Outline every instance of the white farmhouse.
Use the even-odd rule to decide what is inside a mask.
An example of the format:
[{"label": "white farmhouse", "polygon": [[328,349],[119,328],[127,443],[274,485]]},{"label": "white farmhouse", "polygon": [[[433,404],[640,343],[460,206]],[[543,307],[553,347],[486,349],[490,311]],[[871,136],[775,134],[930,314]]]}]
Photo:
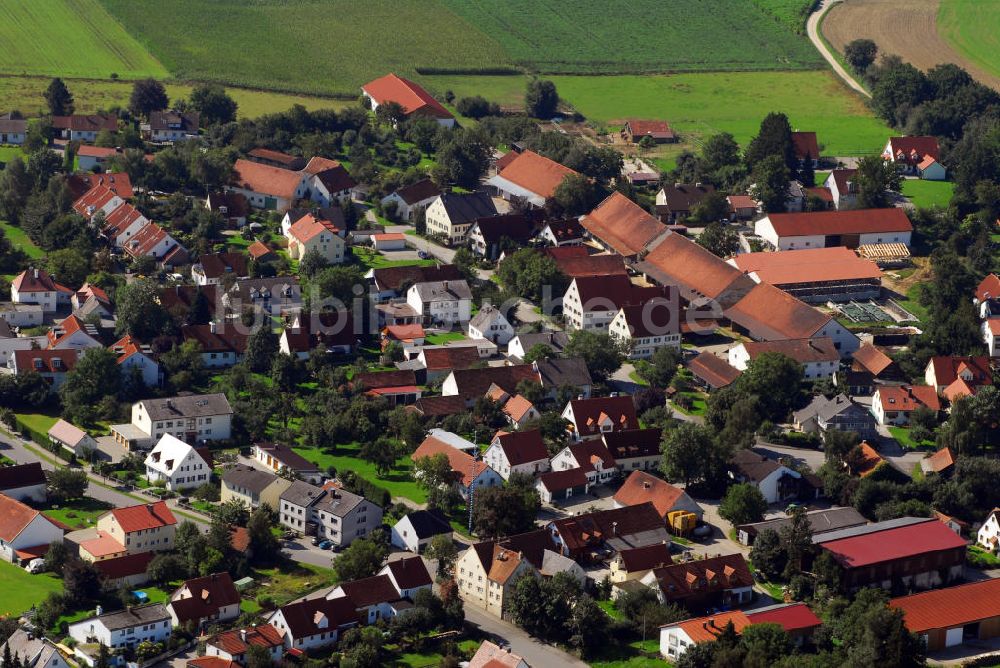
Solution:
[{"label": "white farmhouse", "polygon": [[417,283],[410,287],[407,293],[407,304],[422,317],[424,324],[436,324],[449,325],[469,322],[471,315],[472,292],[465,280],[442,281]]},{"label": "white farmhouse", "polygon": [[145,459],[146,478],[152,484],[162,481],[166,489],[173,491],[199,486],[209,481],[211,474],[211,468],[201,455],[190,445],[169,434],[164,434]]},{"label": "white farmhouse", "polygon": [[805,379],[810,380],[833,377],[840,367],[840,354],[829,337],[783,340],[760,342],[744,342],[730,348],[727,355],[729,365],[741,371],[745,371],[751,361],[768,352],[778,353],[790,358],[802,365]]},{"label": "white farmhouse", "polygon": [[1000,509],[993,509],[983,523],[977,534],[977,544],[993,553],[1000,553]]},{"label": "white farmhouse", "polygon": [[484,454],[483,461],[498,473],[504,480],[508,480],[513,473],[520,473],[535,476],[550,469],[548,452],[540,432],[536,430],[519,432],[498,432]]},{"label": "white farmhouse", "polygon": [[628,347],[630,359],[650,359],[659,348],[668,347],[680,350],[681,340],[679,309],[665,308],[671,303],[663,299],[664,308],[652,308],[654,300],[641,304],[629,305],[621,307],[610,323],[608,330],[611,336]]},{"label": "white farmhouse", "polygon": [[407,222],[412,221],[416,212],[427,208],[440,194],[440,189],[429,179],[424,179],[410,185],[402,187],[381,199],[382,210],[395,205],[395,219]]},{"label": "white farmhouse", "polygon": [[44,556],[48,546],[53,542],[61,542],[63,538],[63,530],[46,517],[41,512],[3,494],[0,494],[0,518],[4,518],[0,525],[0,559],[17,564],[32,558]]},{"label": "white farmhouse", "polygon": [[134,648],[141,642],[161,643],[169,639],[172,632],[171,617],[165,606],[159,603],[142,606],[130,607],[124,610],[97,615],[69,625],[68,634],[80,645],[94,643],[102,644],[111,651]]},{"label": "white farmhouse", "polygon": [[496,207],[487,193],[477,192],[462,194],[446,192],[436,198],[426,209],[425,214],[426,226],[428,234],[442,235],[450,245],[465,243],[470,227],[478,218],[497,215]]},{"label": "white farmhouse", "polygon": [[468,334],[470,338],[488,340],[499,345],[506,345],[515,336],[514,328],[499,309],[491,305],[485,305],[468,323]]}]

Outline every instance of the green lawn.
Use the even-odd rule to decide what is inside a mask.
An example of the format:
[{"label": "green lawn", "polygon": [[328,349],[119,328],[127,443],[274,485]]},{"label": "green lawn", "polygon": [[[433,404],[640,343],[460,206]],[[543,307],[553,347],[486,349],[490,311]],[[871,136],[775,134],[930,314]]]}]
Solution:
[{"label": "green lawn", "polygon": [[374,465],[358,457],[359,446],[353,443],[338,446],[335,454],[315,448],[295,447],[295,451],[322,469],[332,466],[339,471],[352,471],[361,477],[386,490],[394,497],[405,497],[419,504],[426,503],[426,492],[412,480],[412,460],[407,456],[401,457],[388,476],[381,478],[377,475]]},{"label": "green lawn", "polygon": [[77,499],[65,504],[49,504],[42,509],[44,516],[67,525],[75,529],[80,529],[94,526],[98,518],[113,507],[112,505],[95,499],[85,497],[81,499]]},{"label": "green lawn", "polygon": [[20,157],[26,161],[27,156],[21,147],[17,146],[12,146],[0,145],[0,163],[6,163],[15,157]]},{"label": "green lawn", "polygon": [[904,300],[895,300],[901,306],[915,316],[921,322],[925,322],[928,317],[927,308],[919,301],[919,297],[922,283],[915,283],[908,291]]},{"label": "green lawn", "polygon": [[994,569],[1000,566],[1000,559],[996,555],[986,551],[978,546],[970,545],[967,551],[967,555],[969,564],[978,568]]},{"label": "green lawn", "polygon": [[5,592],[0,598],[0,616],[11,615],[18,615],[38,604],[51,592],[63,590],[62,580],[48,573],[33,575],[28,573],[23,569],[0,559],[0,591]]},{"label": "green lawn", "polygon": [[271,597],[279,606],[319,588],[335,584],[336,579],[333,570],[299,562],[293,562],[280,568],[258,569],[253,573],[253,577],[262,585],[256,591]]},{"label": "green lawn", "polygon": [[995,1],[987,0],[949,0],[941,3],[938,11],[937,22],[938,31],[956,50],[979,66],[995,75],[1000,77],[1000,12]]},{"label": "green lawn", "polygon": [[428,335],[425,338],[426,343],[432,345],[442,345],[449,342],[463,340],[466,338],[465,334],[459,331],[453,331],[449,332],[446,332]]},{"label": "green lawn", "polygon": [[954,183],[945,181],[928,181],[920,179],[904,179],[901,192],[917,207],[922,208],[935,206],[946,208],[950,203],[954,190]]},{"label": "green lawn", "polygon": [[934,441],[929,441],[916,442],[911,439],[909,434],[910,430],[908,427],[894,426],[890,426],[888,429],[893,438],[904,448],[913,449],[934,446]]},{"label": "green lawn", "polygon": [[672,665],[661,658],[658,652],[659,648],[659,638],[646,638],[645,641],[637,640],[624,645],[608,643],[606,650],[588,662],[592,668],[661,668]]},{"label": "green lawn", "polygon": [[[0,221],[0,229],[13,247],[22,251],[29,259],[37,259],[44,256],[45,252],[34,243],[22,229],[7,222]],[[0,162],[6,159],[0,156]]]},{"label": "green lawn", "polygon": [[432,259],[396,260],[390,260],[380,253],[372,249],[359,246],[353,246],[350,251],[358,262],[362,265],[368,268],[378,269],[390,267],[405,266],[433,266],[436,261]]},{"label": "green lawn", "polygon": [[51,427],[59,420],[58,416],[36,413],[16,413],[17,419],[26,426],[45,435]]},{"label": "green lawn", "polygon": [[707,402],[705,397],[702,393],[688,391],[690,392],[681,392],[680,394],[690,397],[692,401],[692,407],[688,409],[681,406],[674,401],[670,404],[686,415],[699,416],[703,416],[707,409]]}]

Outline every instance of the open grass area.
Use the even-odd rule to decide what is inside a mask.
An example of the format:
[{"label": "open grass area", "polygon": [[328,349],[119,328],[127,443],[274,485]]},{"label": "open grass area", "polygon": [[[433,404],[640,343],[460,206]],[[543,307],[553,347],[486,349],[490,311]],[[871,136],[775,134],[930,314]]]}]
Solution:
[{"label": "open grass area", "polygon": [[385,489],[394,497],[404,497],[421,504],[426,502],[426,492],[415,483],[412,477],[412,460],[407,456],[399,458],[390,473],[384,477],[379,477],[373,464],[365,461],[358,456],[360,446],[355,443],[337,446],[335,454],[316,448],[299,447],[293,448],[296,452],[323,469],[333,466],[339,471],[351,471],[374,484]]},{"label": "open grass area", "polygon": [[928,312],[926,307],[919,300],[921,287],[922,283],[914,283],[908,290],[906,294],[906,298],[902,300],[896,300],[897,303],[917,318],[921,322],[925,322],[928,318]]},{"label": "open grass area", "polygon": [[384,255],[373,249],[360,246],[354,246],[349,249],[354,257],[359,263],[368,268],[379,269],[390,267],[405,266],[433,266],[436,261],[432,259],[394,260],[387,259]]},{"label": "open grass area", "polygon": [[53,75],[73,77],[110,77],[115,74],[123,78],[162,77],[168,74],[166,69],[103,8],[97,0],[0,0],[0,40],[4,45],[4,53],[0,63],[0,72],[11,74]]},{"label": "open grass area", "polygon": [[63,584],[61,580],[48,573],[33,575],[28,573],[23,569],[8,562],[0,560],[0,590],[3,594],[0,598],[0,616],[13,615],[18,615],[38,604],[51,592],[63,590]]},{"label": "open grass area", "polygon": [[[484,32],[495,37],[514,63],[545,73],[609,73],[677,71],[816,68],[821,58],[808,42],[767,9],[750,0],[727,0],[724,12],[715,3],[680,0],[638,0],[612,7],[596,0],[580,0],[569,4],[555,0],[446,0],[451,9]],[[778,5],[803,1],[794,0],[778,3],[767,0],[779,16],[787,13],[787,8]]]},{"label": "open grass area", "polygon": [[30,259],[37,259],[44,256],[45,252],[34,243],[22,229],[7,222],[0,221],[0,229],[13,247],[20,250]]},{"label": "open grass area", "polygon": [[465,339],[466,337],[464,333],[460,331],[451,331],[427,335],[425,338],[426,343],[432,345],[441,345],[453,341],[459,341]]},{"label": "open grass area", "polygon": [[265,594],[273,599],[277,605],[281,605],[322,587],[334,585],[336,580],[333,570],[299,562],[292,562],[280,567],[256,570],[253,575],[261,585],[255,590],[255,594]]},{"label": "open grass area", "polygon": [[44,434],[54,425],[59,418],[57,416],[38,413],[16,413],[17,420],[29,428]]},{"label": "open grass area", "polygon": [[671,402],[671,405],[684,414],[694,416],[703,416],[707,410],[707,401],[705,395],[699,392],[688,391],[679,393],[679,396],[687,396],[691,401],[691,408],[682,407],[676,400]]},{"label": "open grass area", "polygon": [[624,645],[608,642],[607,649],[590,660],[589,665],[593,668],[661,668],[672,664],[664,661],[658,652],[660,642],[658,638],[648,638],[644,641],[637,640]]},{"label": "open grass area", "polygon": [[12,146],[2,145],[0,148],[0,163],[5,164],[15,157],[20,157],[26,161],[26,152],[19,146]]},{"label": "open grass area", "polygon": [[989,0],[949,0],[940,4],[937,17],[938,32],[961,54],[981,67],[997,76],[1000,76],[1000,11],[996,3]]},{"label": "open grass area", "polygon": [[891,426],[888,429],[893,438],[903,447],[909,449],[933,448],[935,442],[928,440],[916,442],[910,436],[910,431],[909,427]]},{"label": "open grass area", "polygon": [[91,498],[84,497],[64,504],[49,504],[42,509],[43,514],[50,519],[60,522],[75,529],[81,529],[96,526],[96,519],[112,508],[111,504]]},{"label": "open grass area", "polygon": [[947,208],[954,193],[954,183],[945,181],[928,181],[920,179],[904,179],[901,192],[918,208],[935,207]]}]

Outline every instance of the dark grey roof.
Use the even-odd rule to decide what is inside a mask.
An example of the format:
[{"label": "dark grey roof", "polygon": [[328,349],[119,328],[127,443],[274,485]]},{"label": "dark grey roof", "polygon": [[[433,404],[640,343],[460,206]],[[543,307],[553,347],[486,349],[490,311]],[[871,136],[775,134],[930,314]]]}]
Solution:
[{"label": "dark grey roof", "polygon": [[255,493],[259,493],[265,489],[279,477],[274,474],[244,465],[238,465],[228,471],[222,476],[222,480],[226,483],[243,488]]},{"label": "dark grey roof", "polygon": [[445,299],[453,300],[472,299],[472,294],[467,282],[463,280],[445,281],[425,282],[417,283],[413,286],[416,290],[422,302],[437,301]]},{"label": "dark grey roof", "polygon": [[902,517],[896,519],[832,531],[818,535],[813,537],[813,543],[818,544],[851,537],[874,533],[925,522],[932,522],[937,520],[933,518],[913,517]]},{"label": "dark grey roof", "polygon": [[548,358],[550,359],[537,360],[534,365],[539,374],[543,387],[559,388],[564,386],[577,387],[592,385],[593,383],[585,362],[582,358]]},{"label": "dark grey roof", "polygon": [[199,126],[199,114],[195,112],[159,111],[150,112],[149,119],[150,129],[162,131],[175,130],[179,130],[190,133],[197,133]]},{"label": "dark grey roof", "polygon": [[559,352],[569,343],[569,337],[567,333],[562,331],[550,332],[526,333],[520,334],[516,337],[519,341],[523,349],[526,353],[534,346],[540,344],[547,345],[555,352]]},{"label": "dark grey roof", "polygon": [[103,625],[110,630],[117,630],[171,619],[169,612],[163,604],[157,603],[104,614],[82,621],[87,623],[92,619],[100,620]]},{"label": "dark grey roof", "polygon": [[470,320],[469,325],[481,331],[485,328],[490,326],[494,321],[506,320],[501,312],[495,307],[491,305],[480,309],[478,313]]},{"label": "dark grey roof", "polygon": [[[867,524],[868,520],[852,507],[840,507],[810,511],[806,513],[812,532],[815,535]],[[793,520],[789,517],[783,517],[740,526],[739,528],[746,531],[752,535],[758,535],[762,532],[769,529],[779,533],[782,528],[790,525]]]},{"label": "dark grey roof", "polygon": [[314,505],[314,509],[326,512],[337,517],[345,517],[365,500],[363,497],[341,489],[331,489],[326,491],[323,497]]},{"label": "dark grey roof", "polygon": [[150,417],[154,421],[184,417],[214,416],[228,414],[232,415],[233,411],[225,395],[221,393],[177,396],[161,399],[149,399],[141,401]]},{"label": "dark grey roof", "polygon": [[489,195],[484,192],[477,192],[461,194],[447,192],[441,195],[441,200],[449,219],[452,224],[462,224],[469,223],[478,218],[497,215],[497,211],[493,202]]},{"label": "dark grey roof", "polygon": [[295,300],[300,299],[301,295],[300,285],[297,278],[292,276],[279,276],[275,277],[239,280],[228,294],[235,298],[239,298],[244,304],[248,305],[260,298],[267,292],[272,299],[285,298]]},{"label": "dark grey roof", "polygon": [[424,179],[400,188],[395,192],[405,202],[410,205],[432,198],[440,194],[440,189],[429,179]]},{"label": "dark grey roof", "polygon": [[449,523],[439,512],[432,510],[416,510],[407,514],[404,518],[409,518],[411,525],[419,540],[442,534],[449,534],[453,531]]},{"label": "dark grey roof", "polygon": [[307,507],[314,503],[322,495],[323,491],[321,488],[303,481],[296,480],[280,495],[280,499],[299,506]]},{"label": "dark grey roof", "polygon": [[657,206],[666,206],[669,211],[689,211],[710,193],[715,191],[714,185],[706,184],[687,184],[678,183],[664,185],[662,191],[666,204]]}]

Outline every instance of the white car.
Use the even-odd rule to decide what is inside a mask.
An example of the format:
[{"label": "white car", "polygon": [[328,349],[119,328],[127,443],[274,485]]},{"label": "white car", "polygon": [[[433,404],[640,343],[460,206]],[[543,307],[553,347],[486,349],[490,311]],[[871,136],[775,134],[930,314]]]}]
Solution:
[{"label": "white car", "polygon": [[34,558],[25,566],[25,570],[33,574],[37,574],[43,572],[45,567],[45,558]]}]

